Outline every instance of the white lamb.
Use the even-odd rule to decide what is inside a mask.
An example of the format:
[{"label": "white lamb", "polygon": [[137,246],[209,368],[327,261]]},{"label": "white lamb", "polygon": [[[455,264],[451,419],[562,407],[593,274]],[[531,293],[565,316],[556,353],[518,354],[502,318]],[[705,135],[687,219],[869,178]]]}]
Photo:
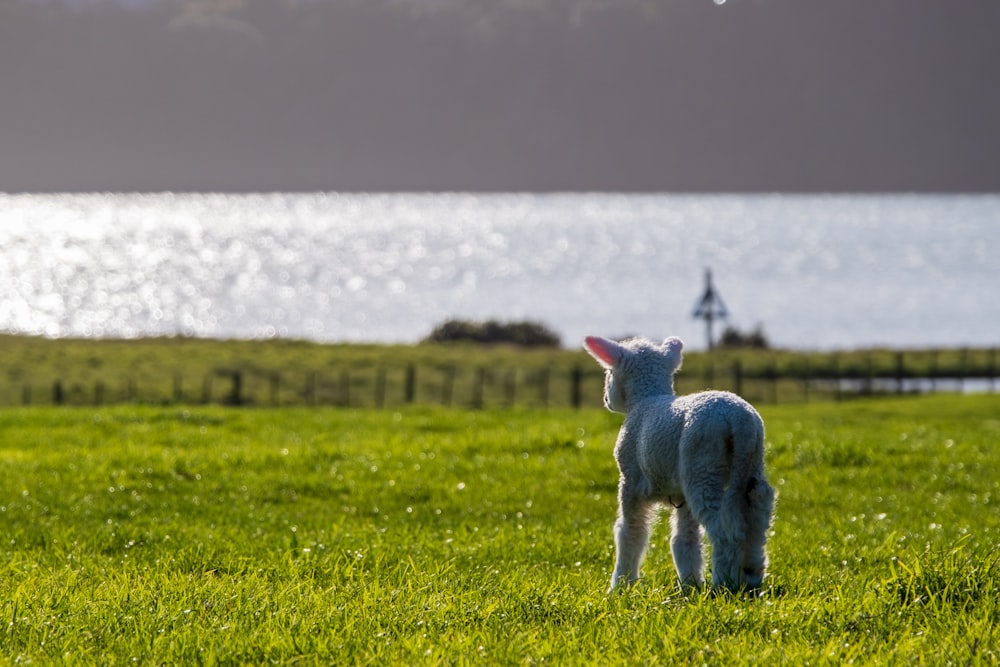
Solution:
[{"label": "white lamb", "polygon": [[615,525],[616,559],[610,587],[636,582],[648,542],[651,523],[661,505],[673,506],[671,548],[676,570],[684,590],[703,586],[702,525],[712,546],[712,587],[732,590],[755,589],[762,585],[767,563],[765,544],[776,494],[764,477],[764,426],[755,408],[732,392],[708,391],[677,397],[673,389],[673,373],[681,367],[683,343],[676,337],[667,338],[662,345],[641,337],[620,343],[594,336],[585,338],[584,348],[606,369],[605,404],[609,410],[626,414],[614,451],[620,472],[618,517]]}]

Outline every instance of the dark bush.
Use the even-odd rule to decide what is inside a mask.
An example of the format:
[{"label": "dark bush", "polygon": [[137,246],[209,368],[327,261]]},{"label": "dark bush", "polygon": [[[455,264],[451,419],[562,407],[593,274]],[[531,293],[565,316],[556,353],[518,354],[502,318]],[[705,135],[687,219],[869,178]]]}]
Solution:
[{"label": "dark bush", "polygon": [[759,324],[752,332],[742,332],[731,326],[727,326],[723,332],[718,343],[718,347],[723,348],[744,348],[767,349],[770,347],[769,343]]},{"label": "dark bush", "polygon": [[528,347],[558,347],[561,343],[559,336],[543,324],[529,321],[502,323],[495,320],[489,320],[485,322],[476,322],[452,319],[438,325],[424,341],[437,343],[448,342],[473,342],[483,344],[505,343]]}]

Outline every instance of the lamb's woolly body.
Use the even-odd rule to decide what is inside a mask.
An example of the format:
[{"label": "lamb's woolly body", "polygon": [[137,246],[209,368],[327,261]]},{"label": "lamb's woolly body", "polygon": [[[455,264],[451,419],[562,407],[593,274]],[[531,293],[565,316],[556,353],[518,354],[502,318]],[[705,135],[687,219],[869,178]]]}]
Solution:
[{"label": "lamb's woolly body", "polygon": [[[679,506],[687,494],[718,468],[718,463],[733,455],[733,443],[738,439],[756,444],[758,432],[762,431],[762,423],[748,403],[736,395],[725,392],[711,391],[681,397],[671,396],[653,397],[637,404],[626,416],[615,449],[623,482],[635,480],[636,484],[647,490],[645,495],[652,500]],[[704,424],[698,434],[684,433],[685,426],[693,423]],[[762,441],[748,453],[762,454]]]},{"label": "lamb's woolly body", "polygon": [[711,391],[676,397],[671,376],[681,365],[682,341],[669,337],[662,346],[642,338],[619,343],[589,336],[584,346],[607,370],[605,401],[608,408],[626,414],[614,451],[620,472],[618,519],[616,523],[616,560],[611,586],[636,581],[647,544],[651,520],[659,506],[673,506],[671,547],[677,571],[683,586],[699,586],[704,582],[701,531],[703,525],[713,546],[712,585],[734,589],[760,586],[766,565],[764,547],[775,495],[765,478],[763,469],[764,429],[760,416],[745,400],[729,392]]}]

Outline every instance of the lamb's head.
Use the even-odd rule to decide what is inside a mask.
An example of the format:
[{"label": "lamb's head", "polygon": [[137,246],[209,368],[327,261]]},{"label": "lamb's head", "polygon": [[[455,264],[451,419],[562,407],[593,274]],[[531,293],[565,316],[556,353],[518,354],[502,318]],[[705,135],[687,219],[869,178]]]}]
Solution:
[{"label": "lamb's head", "polygon": [[644,338],[633,338],[619,343],[596,336],[587,336],[583,346],[606,370],[604,403],[609,410],[624,413],[638,401],[651,396],[673,394],[673,373],[681,367],[683,345],[680,339],[673,337],[667,338],[661,345]]}]

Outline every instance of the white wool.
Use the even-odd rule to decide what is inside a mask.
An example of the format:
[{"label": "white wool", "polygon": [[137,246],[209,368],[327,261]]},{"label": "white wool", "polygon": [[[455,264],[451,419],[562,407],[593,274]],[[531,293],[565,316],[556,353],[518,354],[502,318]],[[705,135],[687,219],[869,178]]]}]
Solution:
[{"label": "white wool", "polygon": [[736,590],[761,587],[767,563],[765,544],[776,495],[764,476],[764,425],[754,407],[733,393],[708,391],[677,397],[673,390],[673,374],[681,367],[683,343],[677,338],[667,338],[662,345],[641,337],[620,343],[594,336],[585,339],[584,348],[606,369],[605,406],[626,415],[614,450],[620,473],[618,518],[615,525],[616,559],[610,587],[636,582],[648,542],[651,523],[659,507],[671,507],[671,550],[682,587],[700,587],[704,582],[702,527],[712,546],[712,587]]}]

